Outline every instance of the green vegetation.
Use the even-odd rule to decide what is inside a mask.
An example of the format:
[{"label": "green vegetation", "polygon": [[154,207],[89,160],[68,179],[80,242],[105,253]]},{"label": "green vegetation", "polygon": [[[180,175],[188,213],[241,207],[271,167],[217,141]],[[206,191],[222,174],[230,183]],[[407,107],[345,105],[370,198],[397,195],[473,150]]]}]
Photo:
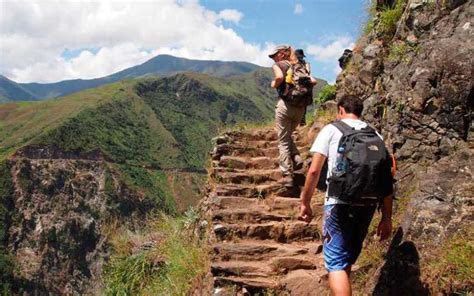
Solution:
[{"label": "green vegetation", "polygon": [[[115,167],[121,176],[127,187],[144,195],[144,199],[141,204],[143,204],[143,211],[146,211],[152,208],[156,207],[164,212],[168,214],[174,214],[176,211],[176,207],[174,199],[168,183],[166,174],[164,172],[151,170],[144,168],[127,165],[115,165]],[[117,205],[121,211],[127,211],[126,206],[122,200]]]},{"label": "green vegetation", "polygon": [[[167,214],[156,221],[152,219],[145,231],[135,232],[125,229],[123,221],[117,222],[120,226],[112,238],[114,252],[105,274],[107,293],[113,295],[145,294],[150,295],[181,295],[188,289],[192,279],[203,273],[208,263],[200,240],[194,237],[192,230],[195,217],[189,211],[187,218],[177,217],[177,213],[196,201],[196,196],[205,180],[204,168],[211,146],[211,138],[216,135],[219,129],[249,122],[255,123],[268,122],[274,115],[274,94],[269,87],[270,75],[265,69],[253,73],[227,78],[216,78],[201,74],[184,73],[171,77],[147,79],[130,82],[115,83],[55,100],[36,102],[0,104],[0,160],[5,160],[20,148],[31,144],[40,145],[53,145],[65,151],[76,152],[94,152],[105,157],[108,167],[104,182],[104,189],[112,210],[110,216],[103,219],[116,219],[116,214],[125,216],[138,209],[142,215],[154,211]],[[126,199],[116,191],[121,183],[140,199]],[[11,177],[2,171],[1,197],[10,196],[6,191]],[[18,180],[24,188],[30,188],[28,171],[21,171]],[[8,259],[0,248],[0,272],[6,275],[11,271],[1,268],[13,265],[4,263]],[[158,241],[150,248],[132,247],[141,242]],[[1,218],[7,210],[0,208]]]},{"label": "green vegetation", "polygon": [[232,125],[241,122],[260,122],[271,118],[273,113],[273,93],[269,87],[270,73],[263,69],[255,72],[226,79],[191,73],[181,74],[171,77],[140,80],[136,82],[120,82],[78,93],[61,99],[38,102],[0,104],[0,159],[6,158],[22,146],[32,143],[39,144],[55,144],[67,151],[86,151],[101,150],[111,161],[136,165],[145,164],[162,168],[203,168],[210,146],[210,138],[215,135],[219,127]]},{"label": "green vegetation", "polygon": [[368,8],[368,12],[369,18],[363,30],[364,34],[367,35],[371,32],[374,31],[381,37],[386,40],[390,40],[396,32],[398,22],[403,14],[405,8],[408,0],[399,0],[394,7],[387,6],[382,8],[378,12],[376,1],[372,1]]},{"label": "green vegetation", "polygon": [[375,25],[374,19],[377,12],[377,6],[376,8],[377,2],[375,1],[369,1],[367,4],[366,9],[368,17],[368,19],[362,31],[363,31],[364,35],[368,35],[374,28],[374,23]]},{"label": "green vegetation", "polygon": [[125,82],[107,85],[99,88],[89,90],[56,100],[51,100],[40,102],[25,102],[0,104],[0,160],[9,156],[19,148],[31,142],[32,140],[48,131],[58,127],[66,120],[73,117],[85,109],[97,106],[104,102],[111,100],[118,91],[126,86]]},{"label": "green vegetation", "polygon": [[419,50],[419,47],[415,45],[413,46],[410,45],[405,42],[401,41],[397,42],[394,42],[390,47],[390,51],[388,56],[388,60],[391,61],[401,61],[405,63],[409,63],[411,59],[409,53],[413,52],[417,54]]},{"label": "green vegetation", "polygon": [[205,239],[201,240],[195,235],[197,220],[196,211],[190,210],[182,217],[175,219],[163,215],[157,218],[150,218],[144,231],[132,233],[128,231],[111,231],[114,235],[110,238],[114,250],[114,254],[105,270],[104,277],[105,291],[107,295],[185,295],[194,280],[206,273],[209,262],[207,251],[203,250]]},{"label": "green vegetation", "polygon": [[329,100],[331,100],[335,99],[336,93],[336,85],[334,85],[328,84],[323,87],[316,100],[317,105],[318,104],[322,104]]},{"label": "green vegetation", "polygon": [[10,168],[9,164],[5,161],[0,161],[0,293],[3,295],[8,295],[9,289],[10,289],[11,277],[13,270],[13,263],[8,254],[3,244],[5,240],[7,222],[8,210],[8,205],[10,204],[13,192],[13,185],[10,176]]},{"label": "green vegetation", "polygon": [[406,6],[406,0],[398,0],[394,8],[385,7],[380,14],[380,19],[377,27],[377,31],[383,35],[381,36],[392,37],[395,33],[397,28],[397,24],[401,17]]},{"label": "green vegetation", "polygon": [[133,165],[146,164],[156,167],[171,166],[177,162],[176,156],[178,152],[174,147],[175,141],[156,119],[152,111],[137,97],[122,98],[118,96],[111,101],[94,108],[87,109],[66,121],[59,127],[50,131],[35,139],[32,143],[45,144],[54,144],[66,151],[87,151],[100,150],[113,162],[133,164]]},{"label": "green vegetation", "polygon": [[[186,73],[173,77],[156,80],[144,80],[137,84],[135,88],[139,96],[149,105],[165,128],[169,131],[180,145],[183,161],[191,168],[203,168],[207,154],[211,147],[210,138],[217,133],[219,127],[232,125],[242,122],[257,122],[264,121],[272,116],[272,101],[264,95],[249,96],[246,91],[253,88],[247,84],[255,79],[247,80],[241,77],[239,81],[210,77],[202,74]],[[245,86],[241,85],[242,81],[249,81]]]},{"label": "green vegetation", "polygon": [[451,238],[446,240],[446,243],[435,252],[434,256],[429,260],[424,270],[428,270],[427,281],[434,290],[444,294],[455,295],[466,295],[465,293],[469,292],[474,283],[472,276],[474,272],[474,245],[472,239],[474,232],[472,227],[464,231],[460,231]]}]

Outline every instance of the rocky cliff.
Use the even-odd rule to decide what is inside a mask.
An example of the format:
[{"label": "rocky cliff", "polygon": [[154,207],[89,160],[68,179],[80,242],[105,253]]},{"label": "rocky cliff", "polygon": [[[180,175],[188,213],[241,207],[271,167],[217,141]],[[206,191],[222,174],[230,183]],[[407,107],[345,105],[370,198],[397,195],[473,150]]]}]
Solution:
[{"label": "rocky cliff", "polygon": [[131,227],[141,220],[149,209],[156,206],[155,202],[146,198],[141,194],[127,187],[120,179],[111,165],[104,161],[99,154],[75,155],[64,153],[54,158],[39,158],[41,151],[20,152],[6,164],[12,176],[11,188],[12,194],[8,199],[9,209],[5,244],[15,265],[10,280],[10,286],[14,292],[32,294],[60,294],[91,293],[99,287],[103,265],[110,252],[107,240],[107,228],[114,218],[118,218]]},{"label": "rocky cliff", "polygon": [[449,294],[467,292],[472,288],[472,273],[473,239],[473,158],[472,113],[474,105],[473,85],[474,51],[472,18],[474,10],[473,1],[431,1],[412,0],[408,1],[381,1],[372,8],[372,17],[366,29],[366,34],[357,42],[352,58],[337,79],[337,97],[350,92],[364,99],[364,118],[381,129],[391,149],[399,161],[398,183],[399,189],[396,215],[398,230],[386,256],[369,268],[368,277],[373,279],[363,288],[377,295],[420,295],[438,292]]}]

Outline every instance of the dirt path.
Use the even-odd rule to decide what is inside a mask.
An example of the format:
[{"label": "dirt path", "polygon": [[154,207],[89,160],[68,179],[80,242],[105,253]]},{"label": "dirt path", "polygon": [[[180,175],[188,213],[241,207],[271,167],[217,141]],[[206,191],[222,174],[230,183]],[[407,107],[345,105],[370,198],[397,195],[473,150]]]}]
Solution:
[{"label": "dirt path", "polygon": [[[213,189],[209,197],[214,238],[212,264],[211,270],[214,278],[214,295],[324,295],[326,285],[323,281],[326,273],[323,264],[321,250],[321,237],[320,230],[322,205],[314,201],[313,208],[316,217],[309,225],[297,219],[299,208],[299,187],[286,188],[276,182],[282,177],[278,165],[278,154],[276,134],[272,128],[262,128],[245,131],[228,133],[217,139],[217,144],[213,152],[213,162],[211,172],[213,183]],[[294,137],[301,152],[307,151],[308,147],[302,137],[295,133]],[[304,184],[304,174],[299,176],[300,183]]]}]

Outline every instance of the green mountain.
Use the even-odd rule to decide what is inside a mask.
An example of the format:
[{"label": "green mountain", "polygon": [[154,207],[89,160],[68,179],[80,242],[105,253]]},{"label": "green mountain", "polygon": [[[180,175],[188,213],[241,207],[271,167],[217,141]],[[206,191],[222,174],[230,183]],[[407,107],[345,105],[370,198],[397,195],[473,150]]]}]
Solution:
[{"label": "green mountain", "polygon": [[[84,292],[91,287],[90,274],[98,275],[103,271],[96,268],[98,260],[106,257],[108,244],[97,243],[107,239],[104,233],[114,221],[132,228],[154,209],[169,213],[183,212],[188,206],[197,204],[207,176],[205,168],[211,146],[211,139],[222,128],[244,122],[264,122],[273,118],[275,94],[269,87],[271,76],[269,69],[260,69],[253,72],[227,78],[215,77],[200,73],[180,73],[173,76],[122,81],[83,91],[61,98],[36,102],[13,102],[0,105],[0,216],[0,274],[5,274],[0,283],[14,283],[11,288],[17,292],[71,294]],[[68,266],[79,266],[72,287],[64,285],[72,280],[67,274]],[[29,257],[25,262],[22,250],[42,250],[40,257]],[[41,222],[41,232],[23,222],[28,220]],[[11,259],[14,263],[16,272],[9,269]],[[29,268],[28,262],[34,262],[35,269]],[[20,238],[13,244],[13,237]]]},{"label": "green mountain", "polygon": [[202,172],[211,146],[210,138],[217,133],[219,128],[242,122],[260,122],[269,120],[273,116],[274,92],[268,87],[271,77],[268,69],[261,69],[254,72],[228,78],[221,78],[195,73],[181,73],[170,77],[154,78],[147,78],[131,81],[123,81],[80,92],[60,99],[34,102],[11,103],[0,105],[0,160],[7,158],[23,148],[31,147],[53,146],[62,151],[78,153],[100,151],[106,160],[112,163],[169,171]]},{"label": "green mountain", "polygon": [[38,98],[37,96],[19,84],[1,75],[0,76],[0,103],[10,101],[28,101],[37,100]]},{"label": "green mountain", "polygon": [[[7,98],[11,100],[29,100],[37,98],[44,99],[52,98],[62,96],[83,90],[126,79],[132,79],[147,76],[167,76],[176,74],[182,72],[198,72],[220,77],[227,77],[251,72],[261,67],[245,62],[228,62],[200,60],[193,60],[166,55],[159,55],[144,63],[121,71],[105,77],[94,79],[84,79],[67,80],[54,83],[18,83],[18,85],[33,95],[33,98],[26,97],[20,93],[17,95],[13,94]],[[0,83],[0,94],[2,91],[2,86]]]}]

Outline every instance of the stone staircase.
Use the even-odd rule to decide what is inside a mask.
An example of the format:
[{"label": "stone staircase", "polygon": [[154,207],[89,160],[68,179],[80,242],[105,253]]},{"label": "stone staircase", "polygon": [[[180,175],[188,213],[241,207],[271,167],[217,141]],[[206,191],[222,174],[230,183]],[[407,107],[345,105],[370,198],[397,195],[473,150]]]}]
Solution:
[{"label": "stone staircase", "polygon": [[[277,136],[273,128],[261,128],[247,131],[229,132],[216,139],[216,145],[212,153],[211,182],[213,188],[208,197],[210,218],[212,219],[212,263],[211,268],[214,284],[213,295],[321,295],[326,294],[324,279],[326,272],[323,265],[320,227],[322,206],[314,197],[313,208],[316,217],[309,225],[297,219],[299,211],[299,185],[288,189],[277,182],[282,176],[278,166]],[[301,152],[307,151],[309,147],[296,131],[294,137]],[[304,167],[297,177],[300,186],[304,184]]]}]

